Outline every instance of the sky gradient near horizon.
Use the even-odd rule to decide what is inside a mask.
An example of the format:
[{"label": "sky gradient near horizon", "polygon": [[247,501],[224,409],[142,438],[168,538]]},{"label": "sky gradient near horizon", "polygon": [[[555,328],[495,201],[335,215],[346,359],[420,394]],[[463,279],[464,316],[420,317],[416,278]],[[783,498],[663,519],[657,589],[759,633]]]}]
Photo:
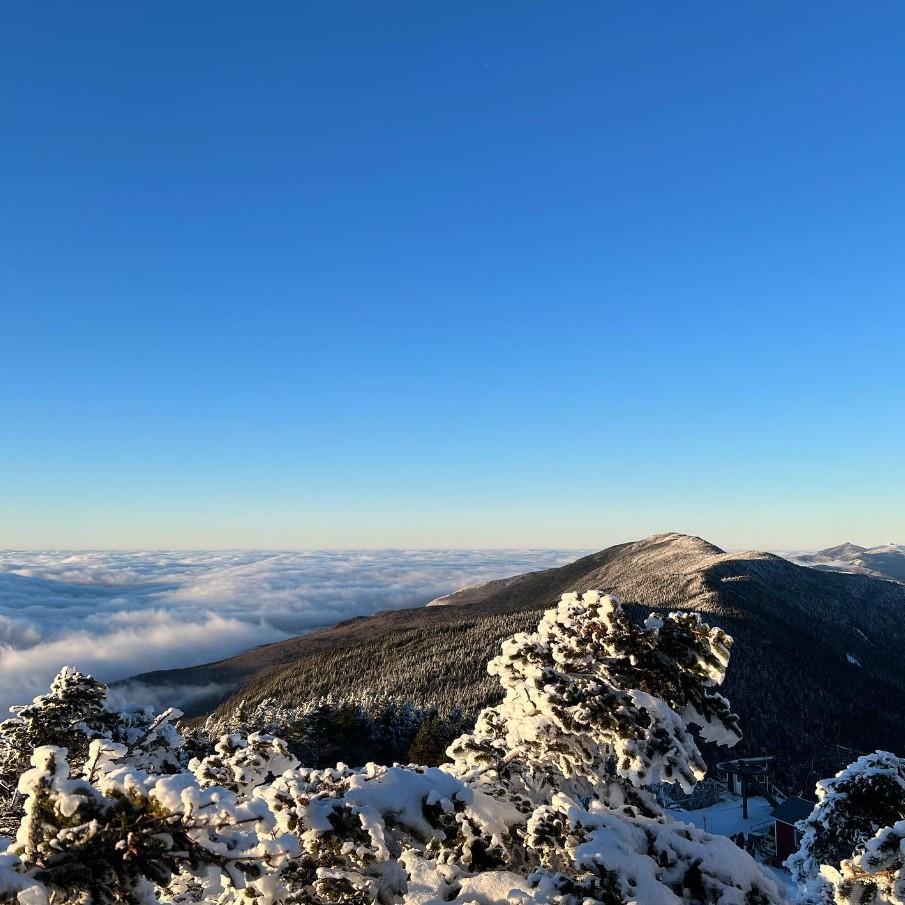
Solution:
[{"label": "sky gradient near horizon", "polygon": [[905,3],[636,3],[166,2],[6,4],[0,11],[0,248],[0,548],[601,547],[664,530],[698,534],[725,548],[816,548],[848,540],[869,546],[905,536]]}]

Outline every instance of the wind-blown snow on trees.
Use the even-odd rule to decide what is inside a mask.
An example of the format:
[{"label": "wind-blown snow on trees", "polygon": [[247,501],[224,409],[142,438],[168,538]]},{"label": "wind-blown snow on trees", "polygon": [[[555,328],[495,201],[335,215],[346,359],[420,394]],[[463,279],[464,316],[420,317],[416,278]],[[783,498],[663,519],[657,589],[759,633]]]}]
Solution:
[{"label": "wind-blown snow on trees", "polygon": [[[42,718],[58,713],[57,699],[68,685],[95,687],[73,670],[32,708],[30,732],[42,741],[18,783],[25,811],[15,839],[0,860],[2,896],[26,905],[78,902],[173,902],[400,903],[404,905],[543,903],[554,905],[719,903],[723,905],[772,905],[786,900],[777,881],[730,841],[669,819],[644,786],[663,779],[691,786],[705,769],[687,724],[693,723],[707,739],[732,744],[740,737],[737,721],[716,687],[724,679],[732,639],[688,614],[651,615],[642,626],[631,623],[617,598],[590,592],[566,595],[534,633],[516,635],[489,665],[506,692],[502,704],[482,712],[475,731],[458,738],[448,750],[454,762],[438,767],[368,765],[319,769],[301,766],[274,732],[232,732],[206,743],[194,738],[192,756],[164,732],[179,761],[150,757],[163,726],[150,722],[138,736],[124,728],[133,717],[106,708],[102,692],[64,723],[72,755],[41,731]],[[25,732],[21,720],[8,726],[11,739]]]}]

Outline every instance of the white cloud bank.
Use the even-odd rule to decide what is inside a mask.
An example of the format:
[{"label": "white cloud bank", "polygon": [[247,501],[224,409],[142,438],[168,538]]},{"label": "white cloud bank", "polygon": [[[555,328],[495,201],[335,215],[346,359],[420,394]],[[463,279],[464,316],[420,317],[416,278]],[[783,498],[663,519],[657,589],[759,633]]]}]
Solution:
[{"label": "white cloud bank", "polygon": [[108,683],[143,671],[197,665],[359,615],[420,605],[458,588],[535,569],[565,564],[580,554],[576,551],[453,551],[367,551],[264,553],[259,551],[176,553],[99,551],[73,553],[0,551],[0,719],[10,705],[24,703],[45,690],[61,664],[72,664]]}]

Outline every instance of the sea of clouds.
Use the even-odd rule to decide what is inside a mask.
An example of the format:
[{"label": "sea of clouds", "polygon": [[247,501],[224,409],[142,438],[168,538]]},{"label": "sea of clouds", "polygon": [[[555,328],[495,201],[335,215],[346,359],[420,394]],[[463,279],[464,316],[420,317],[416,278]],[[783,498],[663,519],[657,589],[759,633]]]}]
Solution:
[{"label": "sea of clouds", "polygon": [[191,666],[230,656],[253,647],[382,610],[417,606],[464,586],[573,561],[580,551],[521,550],[383,551],[304,552],[28,552],[0,551],[0,719],[10,705],[25,703],[44,690],[62,665],[73,665],[107,683],[150,670]]}]

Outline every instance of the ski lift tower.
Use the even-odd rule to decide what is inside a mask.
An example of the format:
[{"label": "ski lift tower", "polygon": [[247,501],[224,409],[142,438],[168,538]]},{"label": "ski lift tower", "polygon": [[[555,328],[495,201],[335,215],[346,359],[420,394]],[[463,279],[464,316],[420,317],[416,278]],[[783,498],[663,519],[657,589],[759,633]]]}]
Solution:
[{"label": "ski lift tower", "polygon": [[744,819],[748,820],[748,798],[752,795],[764,797],[774,808],[779,806],[780,799],[776,794],[776,790],[769,781],[769,768],[774,758],[770,756],[743,758],[722,762],[716,768],[726,774],[729,791],[742,797]]}]

